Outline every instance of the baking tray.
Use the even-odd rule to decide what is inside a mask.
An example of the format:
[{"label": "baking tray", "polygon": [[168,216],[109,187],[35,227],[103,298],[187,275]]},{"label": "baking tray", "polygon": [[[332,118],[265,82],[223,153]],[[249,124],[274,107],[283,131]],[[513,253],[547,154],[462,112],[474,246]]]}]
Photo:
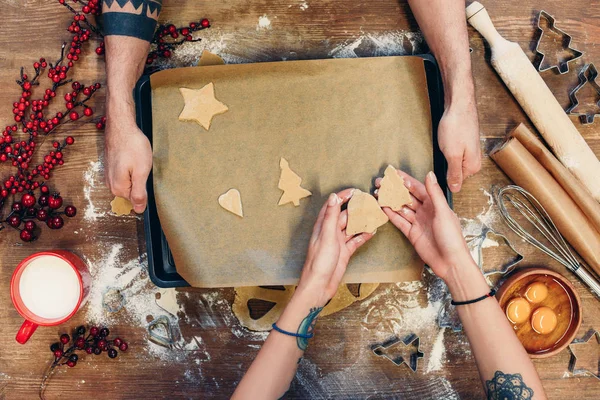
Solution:
[{"label": "baking tray", "polygon": [[[177,272],[173,257],[161,227],[154,199],[153,180],[152,171],[147,181],[148,205],[144,213],[144,228],[148,258],[149,275],[153,283],[162,288],[190,286]],[[424,61],[431,111],[434,165],[434,171],[440,185],[444,191],[448,203],[452,208],[452,195],[447,185],[446,177],[447,163],[438,145],[437,134],[438,125],[444,110],[444,98],[441,78],[436,60],[431,54],[419,55]],[[152,112],[150,75],[143,75],[137,83],[134,92],[137,125],[152,143]]]}]

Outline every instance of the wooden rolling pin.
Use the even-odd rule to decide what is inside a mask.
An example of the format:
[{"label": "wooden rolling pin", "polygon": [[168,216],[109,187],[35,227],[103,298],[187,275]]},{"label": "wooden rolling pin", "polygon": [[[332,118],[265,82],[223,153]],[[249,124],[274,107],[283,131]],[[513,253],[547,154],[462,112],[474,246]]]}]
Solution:
[{"label": "wooden rolling pin", "polygon": [[507,41],[496,30],[484,6],[478,2],[474,2],[466,8],[467,21],[489,42],[491,50],[491,64],[500,76],[550,147],[556,156],[571,173],[579,179],[596,200],[600,202],[600,162],[578,131],[521,48],[517,43]]}]

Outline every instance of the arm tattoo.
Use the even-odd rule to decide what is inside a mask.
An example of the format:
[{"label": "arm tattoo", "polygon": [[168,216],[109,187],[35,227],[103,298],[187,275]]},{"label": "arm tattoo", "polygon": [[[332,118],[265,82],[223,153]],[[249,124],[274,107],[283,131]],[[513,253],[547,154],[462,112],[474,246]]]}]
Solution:
[{"label": "arm tattoo", "polygon": [[521,374],[506,374],[500,371],[496,371],[492,380],[486,381],[487,397],[488,400],[520,400],[531,399],[535,393],[531,388],[527,387],[523,381]]},{"label": "arm tattoo", "polygon": [[119,35],[135,37],[150,42],[153,38],[158,16],[161,10],[162,4],[162,0],[103,0],[103,10],[102,14],[105,35]]},{"label": "arm tattoo", "polygon": [[[311,309],[308,315],[304,318],[299,327],[297,333],[306,335],[307,334],[312,333],[314,329],[314,325],[316,324],[316,320],[323,307],[317,307]],[[297,342],[298,348],[303,351],[307,349],[308,343],[308,339],[298,337]]]}]

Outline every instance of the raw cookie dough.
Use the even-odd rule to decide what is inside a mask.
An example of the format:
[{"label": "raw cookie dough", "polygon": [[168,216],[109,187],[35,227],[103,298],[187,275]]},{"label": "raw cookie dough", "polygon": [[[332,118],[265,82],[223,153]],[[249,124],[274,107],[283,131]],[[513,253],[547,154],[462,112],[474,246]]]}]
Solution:
[{"label": "raw cookie dough", "polygon": [[359,233],[375,233],[378,227],[382,226],[389,220],[387,216],[381,209],[376,199],[368,193],[363,192],[356,188],[348,204],[348,220],[346,233],[349,237]]},{"label": "raw cookie dough", "polygon": [[313,194],[300,186],[302,179],[290,169],[288,161],[284,158],[280,158],[280,163],[281,173],[278,185],[278,188],[284,191],[279,201],[278,205],[283,205],[292,202],[296,206],[300,206],[300,199],[307,197]]},{"label": "raw cookie dough", "polygon": [[215,98],[214,85],[212,82],[197,90],[185,88],[178,88],[184,99],[184,108],[179,116],[179,121],[194,121],[198,123],[208,131],[211,124],[212,118],[216,115],[224,113],[229,110],[227,106]]},{"label": "raw cookie dough", "polygon": [[381,207],[388,207],[395,211],[399,211],[403,206],[412,202],[409,190],[405,187],[403,178],[399,175],[394,167],[389,164],[384,173],[378,193],[378,202]]},{"label": "raw cookie dough", "polygon": [[126,215],[130,214],[133,209],[131,202],[127,199],[119,197],[115,197],[110,203],[111,207],[111,211],[118,216]]},{"label": "raw cookie dough", "polygon": [[203,50],[198,65],[201,66],[222,65],[226,64],[225,63],[224,61],[221,57],[206,50]]},{"label": "raw cookie dough", "polygon": [[218,202],[221,207],[230,212],[241,217],[243,217],[242,205],[240,192],[236,189],[230,189],[230,190],[218,197]]}]

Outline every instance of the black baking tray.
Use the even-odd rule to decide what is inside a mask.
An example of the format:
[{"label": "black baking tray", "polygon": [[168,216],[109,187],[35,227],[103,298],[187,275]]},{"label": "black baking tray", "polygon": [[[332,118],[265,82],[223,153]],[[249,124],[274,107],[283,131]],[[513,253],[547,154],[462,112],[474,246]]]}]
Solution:
[{"label": "black baking tray", "polygon": [[[144,213],[144,227],[148,258],[149,277],[160,288],[178,287],[190,286],[177,272],[173,257],[161,227],[154,200],[153,181],[152,171],[147,181],[148,205]],[[448,188],[446,179],[447,163],[438,145],[437,134],[438,125],[444,110],[444,98],[441,78],[436,60],[431,54],[420,55],[424,60],[431,110],[434,164],[434,171],[440,185],[444,190],[448,203],[452,208],[452,194]],[[152,143],[152,122],[151,85],[149,75],[143,75],[137,83],[134,92],[137,125]]]}]

